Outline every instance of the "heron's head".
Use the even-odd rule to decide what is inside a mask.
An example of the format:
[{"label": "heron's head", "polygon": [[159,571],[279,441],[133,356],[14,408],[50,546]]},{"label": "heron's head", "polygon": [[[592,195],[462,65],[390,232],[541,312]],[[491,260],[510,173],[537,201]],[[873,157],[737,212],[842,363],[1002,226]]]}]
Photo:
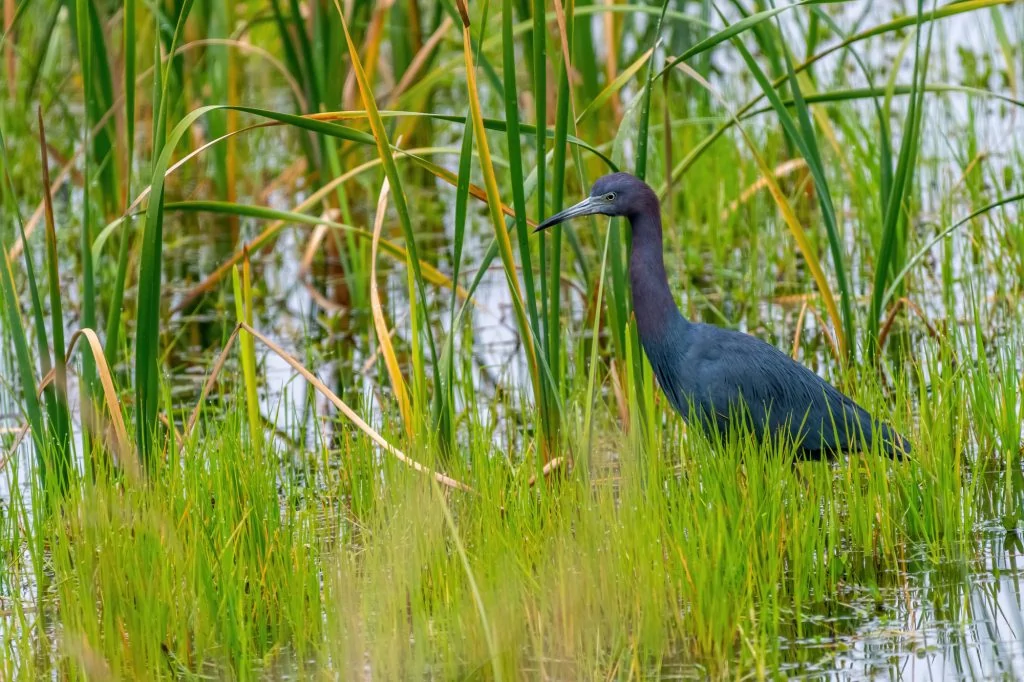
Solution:
[{"label": "heron's head", "polygon": [[633,216],[648,210],[658,211],[658,202],[656,194],[645,182],[628,173],[620,172],[603,176],[594,183],[590,196],[577,204],[548,218],[538,225],[535,231],[540,231],[575,217],[598,214],[613,216]]}]

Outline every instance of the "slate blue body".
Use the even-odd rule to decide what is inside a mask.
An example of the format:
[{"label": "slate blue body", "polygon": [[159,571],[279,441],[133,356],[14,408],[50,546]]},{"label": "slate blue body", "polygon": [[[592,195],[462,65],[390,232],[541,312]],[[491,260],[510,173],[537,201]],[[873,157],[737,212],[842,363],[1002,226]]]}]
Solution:
[{"label": "slate blue body", "polygon": [[893,457],[911,453],[907,441],[885,424],[873,419],[863,408],[813,372],[773,346],[747,334],[687,320],[679,310],[670,291],[664,264],[660,207],[656,194],[641,180],[624,172],[600,177],[587,200],[542,222],[538,230],[579,215],[600,214],[627,217],[632,228],[632,249],[629,271],[638,335],[660,385],[671,404],[688,423],[699,422],[707,429],[726,434],[741,415],[758,438],[784,436],[794,444],[801,455],[808,458],[832,457],[842,452],[870,449],[876,438],[882,451]]}]

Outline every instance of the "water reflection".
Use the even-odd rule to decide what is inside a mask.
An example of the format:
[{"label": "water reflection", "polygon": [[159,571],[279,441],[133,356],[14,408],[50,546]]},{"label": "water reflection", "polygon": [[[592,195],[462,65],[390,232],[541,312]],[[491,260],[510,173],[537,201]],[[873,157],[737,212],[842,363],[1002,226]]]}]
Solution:
[{"label": "water reflection", "polygon": [[[799,672],[810,676],[831,679],[865,679],[876,678],[918,680],[959,679],[997,679],[1020,680],[1024,674],[1024,623],[1022,619],[1021,582],[1024,578],[1021,541],[1016,534],[998,533],[986,538],[983,559],[977,566],[962,562],[945,564],[929,569],[922,568],[906,575],[906,586],[887,595],[883,612],[863,621],[843,645],[822,653],[826,663]],[[814,643],[798,643],[813,649]]]}]

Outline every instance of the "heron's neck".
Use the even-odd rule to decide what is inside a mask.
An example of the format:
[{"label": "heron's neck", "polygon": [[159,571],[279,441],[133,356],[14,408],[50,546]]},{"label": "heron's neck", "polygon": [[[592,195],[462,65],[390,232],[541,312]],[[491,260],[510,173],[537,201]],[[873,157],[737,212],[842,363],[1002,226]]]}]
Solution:
[{"label": "heron's neck", "polygon": [[668,284],[663,255],[663,241],[660,211],[656,208],[629,217],[632,234],[632,250],[630,258],[630,276],[633,306],[636,318],[638,331],[641,338],[655,339],[662,336],[668,324],[686,323],[675,302]]}]

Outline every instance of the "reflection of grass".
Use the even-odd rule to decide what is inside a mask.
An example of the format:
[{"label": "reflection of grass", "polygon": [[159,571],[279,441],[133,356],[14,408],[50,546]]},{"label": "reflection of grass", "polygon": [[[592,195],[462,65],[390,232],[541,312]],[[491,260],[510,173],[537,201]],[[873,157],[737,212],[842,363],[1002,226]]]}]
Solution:
[{"label": "reflection of grass", "polygon": [[[0,412],[18,412],[25,426],[0,432],[5,448],[23,439],[33,458],[5,457],[10,492],[0,515],[6,674],[145,678],[167,674],[251,677],[255,672],[384,677],[637,677],[683,669],[730,677],[814,668],[858,636],[888,653],[914,650],[920,576],[956,568],[925,595],[932,619],[958,625],[979,617],[960,605],[970,571],[986,569],[981,528],[1017,529],[1024,499],[1021,464],[1020,179],[1013,174],[1022,149],[983,149],[987,117],[960,121],[936,104],[994,101],[1016,112],[1015,11],[998,0],[970,0],[876,24],[845,27],[816,2],[695,17],[658,6],[525,2],[358,2],[182,3],[189,16],[153,16],[154,7],[127,0],[115,11],[82,1],[57,14],[44,3],[18,3],[0,42],[3,71],[14,87],[1,101],[0,321],[4,339]],[[871,452],[836,464],[793,463],[787,452],[737,437],[718,444],[686,429],[660,396],[634,338],[625,266],[629,228],[597,220],[534,237],[529,226],[576,198],[613,165],[643,173],[663,197],[671,277],[688,316],[751,330],[804,358],[914,440],[914,460],[895,464]],[[265,310],[267,254],[293,259],[277,238],[294,225],[309,245],[299,272],[321,306],[300,360],[288,356],[271,338],[287,332]],[[186,346],[177,314],[205,306],[229,349],[210,364],[198,409],[182,408],[163,372],[167,355]],[[991,28],[997,40],[977,47],[1010,88],[932,78],[944,18],[967,14]],[[476,295],[485,281],[505,289],[518,342],[510,367],[481,367]],[[275,405],[262,390],[268,357],[311,384],[309,406]],[[183,226],[185,213],[219,246],[179,263]],[[882,47],[901,58],[882,67],[861,58]],[[730,55],[735,73],[715,72],[710,55]],[[46,134],[32,128],[39,101]]]}]

